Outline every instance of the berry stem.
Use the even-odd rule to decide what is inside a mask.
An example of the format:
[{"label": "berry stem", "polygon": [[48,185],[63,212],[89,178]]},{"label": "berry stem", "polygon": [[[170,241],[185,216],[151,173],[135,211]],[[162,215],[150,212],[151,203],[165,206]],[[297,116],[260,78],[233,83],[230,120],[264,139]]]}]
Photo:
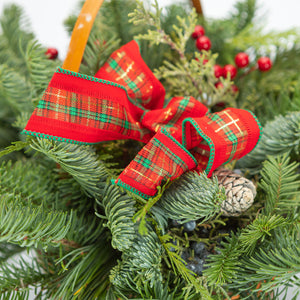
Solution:
[{"label": "berry stem", "polygon": [[258,69],[258,67],[256,66],[252,66],[252,67],[242,74],[239,79],[243,79],[244,77],[248,75],[252,72]]}]

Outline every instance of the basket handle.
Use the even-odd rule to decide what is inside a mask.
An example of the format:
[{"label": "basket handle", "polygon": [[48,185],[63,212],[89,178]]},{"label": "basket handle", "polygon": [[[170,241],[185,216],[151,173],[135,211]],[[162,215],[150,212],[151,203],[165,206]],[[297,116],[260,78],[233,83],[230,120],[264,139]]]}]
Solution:
[{"label": "basket handle", "polygon": [[80,66],[87,41],[92,27],[97,14],[104,0],[86,0],[83,6],[75,24],[71,37],[67,54],[62,67],[63,68],[71,71],[78,72]]}]

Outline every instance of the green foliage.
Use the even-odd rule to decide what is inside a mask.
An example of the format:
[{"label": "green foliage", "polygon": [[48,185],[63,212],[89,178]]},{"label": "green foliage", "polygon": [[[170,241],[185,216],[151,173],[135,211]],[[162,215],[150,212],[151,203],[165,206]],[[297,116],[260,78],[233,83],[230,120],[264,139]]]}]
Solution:
[{"label": "green foliage", "polygon": [[268,122],[263,129],[263,134],[259,143],[253,151],[244,158],[240,159],[238,163],[241,168],[253,169],[254,172],[257,172],[261,167],[262,162],[267,159],[267,155],[278,155],[291,152],[295,154],[299,154],[300,136],[300,112],[293,112],[284,116],[280,115],[273,120]]},{"label": "green foliage", "polygon": [[[30,290],[29,285],[35,286],[38,281],[37,287],[44,284],[51,280],[51,274],[45,273],[41,265],[36,258],[31,258],[29,262],[21,257],[17,263],[3,264],[0,265],[0,299],[27,299]],[[22,278],[22,282],[20,282],[20,278]],[[16,298],[13,298],[15,294]]]},{"label": "green foliage", "polygon": [[164,213],[168,218],[185,222],[202,218],[202,222],[204,222],[216,215],[220,210],[220,204],[225,198],[224,192],[219,189],[217,179],[209,180],[205,174],[199,174],[196,172],[188,172],[172,183],[172,185],[164,193],[158,205],[164,212]]},{"label": "green foliage", "polygon": [[[191,55],[187,53],[189,51],[189,44],[191,35],[197,23],[197,16],[194,10],[183,17],[177,16],[177,24],[173,25],[171,34],[167,34],[162,25],[162,11],[158,6],[157,1],[153,6],[155,10],[154,12],[145,8],[142,2],[138,2],[138,5],[134,12],[129,15],[131,17],[130,21],[137,25],[142,23],[155,28],[152,30],[149,29],[147,34],[141,34],[135,37],[138,39],[150,41],[150,45],[156,44],[162,45],[167,44],[172,52],[172,56],[164,61],[162,66],[155,70],[155,74],[157,78],[163,81],[167,92],[167,96],[192,96],[211,108],[222,99],[223,102],[234,103],[234,94],[231,89],[231,84],[229,79],[220,79],[224,86],[223,90],[216,88],[215,84],[218,80],[214,75],[214,71],[213,67],[215,62],[216,56],[209,52],[201,55],[198,53],[195,54],[196,59],[191,59]],[[209,62],[204,65],[203,61],[206,58]]]},{"label": "green foliage", "polygon": [[[136,143],[117,141],[90,146],[79,146],[32,138],[10,143],[19,139],[19,132],[25,125],[35,105],[40,98],[59,62],[50,60],[44,55],[45,49],[36,42],[21,9],[16,6],[7,7],[1,17],[0,52],[0,155],[3,162],[0,167],[0,299],[26,299],[31,291],[35,292],[36,299],[164,299],[228,299],[233,295],[240,295],[241,299],[269,299],[272,291],[278,297],[277,287],[281,286],[284,294],[290,283],[300,286],[299,275],[299,179],[298,175],[300,107],[299,79],[299,34],[294,30],[277,33],[262,33],[256,18],[257,0],[239,1],[230,15],[222,20],[210,20],[198,17],[188,4],[182,5],[173,4],[161,11],[156,1],[151,11],[140,2],[113,0],[105,1],[95,21],[80,69],[83,74],[94,75],[115,49],[137,36],[143,58],[166,88],[167,96],[192,96],[214,110],[217,103],[253,110],[265,126],[262,138],[255,150],[237,163],[248,174],[257,173],[251,179],[259,187],[254,206],[240,217],[224,217],[220,215],[220,204],[225,197],[216,180],[191,172],[161,188],[157,196],[147,202],[110,184],[115,165],[124,167],[136,153]],[[236,52],[249,51],[253,60],[249,69],[239,70],[235,83],[241,89],[238,96],[231,92],[231,80],[222,78],[223,90],[215,87],[214,65],[232,63]],[[194,242],[205,242],[205,250],[209,252],[204,275],[198,276],[189,270],[181,255]],[[190,36],[196,23],[203,25],[213,44],[210,52],[198,52]],[[251,71],[257,57],[272,51],[273,67],[270,72]],[[184,222],[197,220],[197,228],[193,233],[185,232],[181,227],[169,228],[169,218]],[[26,248],[34,255],[30,263],[22,259],[18,266],[7,261]],[[77,17],[71,16],[67,21],[68,31],[72,30]],[[113,161],[107,162],[108,153]]]},{"label": "green foliage", "polygon": [[269,157],[269,159],[263,163],[263,169],[261,170],[261,174],[262,178],[260,182],[260,187],[263,189],[265,197],[265,206],[264,213],[268,215],[269,214],[274,214],[274,213],[282,215],[287,214],[289,215],[294,213],[293,207],[297,207],[300,203],[299,194],[300,181],[299,180],[299,176],[296,172],[300,165],[295,162],[289,163],[290,160],[287,154],[280,157]]},{"label": "green foliage", "polygon": [[[135,210],[134,206],[135,202],[126,192],[122,191],[118,186],[112,185],[108,183],[105,188],[103,192],[104,196],[102,200],[99,204],[104,207],[105,214],[105,218],[107,218],[106,226],[110,229],[112,236],[112,242],[111,240],[112,247],[118,249],[119,251],[123,251],[130,248],[132,245],[135,234],[134,228],[133,217]],[[100,213],[95,213],[100,217],[102,217]]]},{"label": "green foliage", "polygon": [[42,205],[38,207],[33,207],[30,202],[26,206],[19,204],[21,196],[16,194],[6,194],[1,195],[0,204],[0,241],[3,242],[17,243],[21,246],[32,246],[37,247],[39,244],[46,248],[50,245],[57,245],[61,239],[63,239],[69,229],[72,219],[72,213],[58,212],[55,211],[47,212]]},{"label": "green foliage", "polygon": [[139,291],[142,299],[154,299],[175,300],[199,300],[199,294],[195,291],[193,287],[187,288],[183,280],[176,280],[176,284],[173,286],[172,282],[172,278],[170,272],[166,282],[156,281],[152,288],[148,283],[141,289]]},{"label": "green foliage", "polygon": [[[114,253],[111,249],[110,245],[104,240],[100,240],[94,245],[85,247],[75,250],[64,257],[61,257],[59,261],[68,260],[70,265],[61,275],[61,284],[51,297],[51,299],[102,299],[105,297],[106,291],[109,285],[108,275],[111,268],[115,263]],[[73,255],[71,259],[67,256]]]},{"label": "green foliage", "polygon": [[287,220],[281,216],[277,215],[268,216],[260,215],[250,224],[244,229],[243,229],[239,238],[240,242],[241,242],[241,246],[246,253],[253,253],[255,248],[258,243],[262,243],[268,236],[271,236],[273,230],[278,227],[287,225]]},{"label": "green foliage", "polygon": [[12,142],[12,144],[4,149],[5,150],[0,151],[0,158],[15,151],[19,151],[23,149],[28,146],[29,146],[29,137],[26,142],[20,141]]},{"label": "green foliage", "polygon": [[35,150],[44,154],[52,160],[60,165],[63,170],[72,176],[86,194],[95,198],[101,197],[102,193],[98,186],[99,181],[101,182],[105,182],[108,174],[104,164],[99,159],[92,148],[88,146],[80,146],[62,143],[58,143],[50,140],[37,138],[32,140],[31,147]]},{"label": "green foliage", "polygon": [[267,248],[262,247],[251,257],[245,257],[241,259],[241,264],[244,266],[239,271],[235,280],[230,285],[231,288],[243,291],[252,291],[253,294],[261,290],[261,299],[265,299],[266,293],[275,290],[280,286],[286,286],[287,289],[290,284],[294,283],[299,286],[299,278],[295,275],[299,273],[299,247],[298,243],[299,237],[299,224],[292,224],[290,228],[286,227],[282,227],[275,230],[272,241]]},{"label": "green foliage", "polygon": [[147,229],[148,233],[147,235],[140,235],[136,225],[135,229],[136,231],[133,242],[131,247],[122,253],[122,260],[118,261],[118,265],[113,268],[111,272],[110,279],[118,295],[120,295],[132,292],[139,294],[139,289],[142,289],[144,285],[148,283],[152,288],[156,281],[162,281],[161,266],[161,259],[163,252],[162,246],[155,232],[148,223]]},{"label": "green foliage", "polygon": [[233,278],[236,278],[238,270],[241,268],[241,263],[240,265],[239,258],[241,253],[238,246],[239,242],[238,238],[234,234],[231,238],[227,237],[226,242],[221,243],[222,247],[216,248],[217,254],[211,255],[208,258],[208,262],[207,267],[204,271],[204,276],[206,276],[208,281],[210,285],[214,285],[221,286],[227,283],[232,282]]},{"label": "green foliage", "polygon": [[166,263],[171,267],[175,275],[175,276],[180,275],[183,280],[187,282],[187,288],[194,289],[196,294],[201,298],[210,300],[212,299],[209,294],[208,290],[202,284],[201,280],[195,277],[195,273],[186,268],[186,263],[178,254],[179,250],[179,246],[171,242],[173,238],[167,234],[163,236],[159,235],[159,238],[165,250],[167,256],[165,258]]}]

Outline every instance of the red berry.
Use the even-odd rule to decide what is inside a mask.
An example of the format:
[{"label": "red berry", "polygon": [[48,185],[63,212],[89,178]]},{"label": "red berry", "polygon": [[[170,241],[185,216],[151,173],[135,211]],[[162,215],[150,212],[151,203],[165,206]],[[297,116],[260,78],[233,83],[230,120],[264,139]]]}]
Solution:
[{"label": "red berry", "polygon": [[232,85],[231,88],[233,92],[234,93],[238,93],[239,91],[238,87],[236,85]]},{"label": "red berry", "polygon": [[260,71],[267,71],[271,69],[272,65],[272,63],[269,57],[262,57],[258,59],[257,64],[258,62],[258,67]]},{"label": "red berry", "polygon": [[205,50],[208,51],[211,47],[211,43],[210,39],[206,36],[200,36],[202,37],[198,37],[196,41],[196,46],[201,52],[201,50]]},{"label": "red berry", "polygon": [[224,88],[224,87],[223,83],[219,81],[219,82],[216,83],[215,86],[217,89],[221,88],[219,89],[223,88]]},{"label": "red berry", "polygon": [[230,78],[231,80],[234,79],[237,73],[237,69],[232,65],[230,64],[228,64],[224,66],[223,69],[223,75],[226,79],[228,73],[230,74]]},{"label": "red berry", "polygon": [[56,59],[58,55],[58,50],[54,48],[48,48],[45,54],[46,54],[46,56],[50,59]]},{"label": "red berry", "polygon": [[214,64],[214,74],[216,78],[218,78],[222,76],[223,76],[223,69],[220,65],[216,64],[215,66]]},{"label": "red berry", "polygon": [[247,66],[248,66],[249,62],[249,58],[248,54],[244,53],[245,52],[242,52],[238,53],[235,57],[235,63],[238,68],[243,68]]},{"label": "red berry", "polygon": [[204,35],[205,33],[205,32],[204,28],[200,25],[196,25],[193,34],[192,32],[192,37],[193,39],[197,39],[199,37]]}]

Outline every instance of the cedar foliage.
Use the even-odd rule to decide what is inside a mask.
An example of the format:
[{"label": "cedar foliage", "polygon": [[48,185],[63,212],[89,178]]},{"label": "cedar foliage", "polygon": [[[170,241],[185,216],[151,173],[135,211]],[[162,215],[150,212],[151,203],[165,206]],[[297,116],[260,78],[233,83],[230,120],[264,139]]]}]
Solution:
[{"label": "cedar foliage", "polygon": [[[135,142],[117,141],[91,146],[78,146],[19,135],[60,61],[48,60],[44,54],[45,50],[36,40],[20,7],[13,5],[6,7],[0,18],[0,163],[0,299],[26,299],[31,291],[37,299],[207,299],[224,299],[236,295],[243,299],[268,299],[285,294],[290,284],[300,285],[297,275],[300,271],[299,250],[299,187],[300,100],[299,85],[299,34],[295,31],[262,33],[257,18],[257,4],[255,0],[238,1],[231,15],[222,20],[203,20],[193,12],[189,4],[180,5],[173,4],[162,12],[155,1],[154,9],[145,8],[141,2],[112,0],[105,2],[97,18],[87,45],[80,71],[92,76],[115,49],[135,37],[139,39],[142,56],[164,85],[168,96],[185,95],[193,96],[214,110],[219,102],[254,111],[264,126],[264,133],[256,149],[236,164],[259,187],[254,206],[239,217],[223,217],[219,213],[219,206],[224,196],[217,186],[217,182],[195,173],[189,173],[161,188],[158,197],[147,202],[111,184],[109,180],[136,154],[138,146]],[[214,64],[233,63],[234,55],[241,51],[250,51],[254,60],[264,52],[272,54],[274,66],[269,73],[252,72],[245,76],[240,72],[235,82],[240,90],[238,95],[232,93],[230,78],[222,79],[225,89],[215,89]],[[188,269],[182,256],[192,242],[205,242],[209,252],[206,268],[201,277]],[[208,63],[203,63],[204,58],[196,49],[190,35],[197,23],[204,26],[213,46],[210,52],[205,53]],[[198,225],[193,234],[188,234],[180,227],[170,227],[170,219],[180,219],[181,224],[197,219]],[[25,250],[33,254],[30,262],[22,257],[17,264],[12,258]],[[70,33],[77,18],[71,15],[65,23]],[[287,48],[285,41],[293,38],[294,44]]]}]

